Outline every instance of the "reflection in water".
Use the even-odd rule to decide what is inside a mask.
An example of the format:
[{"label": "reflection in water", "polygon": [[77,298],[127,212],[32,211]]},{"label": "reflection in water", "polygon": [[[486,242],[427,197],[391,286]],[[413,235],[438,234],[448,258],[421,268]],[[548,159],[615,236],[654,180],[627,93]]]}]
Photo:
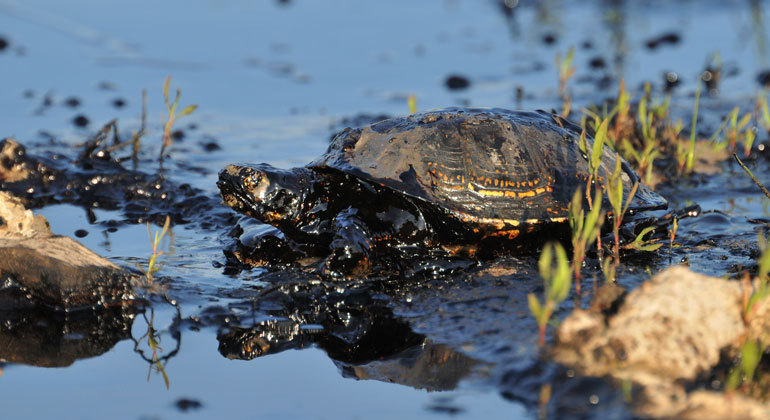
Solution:
[{"label": "reflection in water", "polygon": [[603,21],[609,33],[611,43],[614,53],[613,62],[615,67],[617,80],[624,79],[624,62],[629,53],[628,48],[625,30],[626,20],[626,7],[625,0],[602,0],[603,6],[599,10],[606,10],[603,17]]},{"label": "reflection in water", "polygon": [[396,319],[386,308],[377,306],[349,308],[342,307],[313,308],[317,316],[305,316],[303,321],[292,320],[268,321],[257,324],[249,328],[232,327],[227,331],[218,335],[220,353],[229,358],[246,360],[291,349],[301,349],[313,344],[325,350],[332,359],[349,363],[363,363],[392,356],[408,348],[423,345],[424,337],[411,331],[408,325]]},{"label": "reflection in water", "polygon": [[[280,352],[290,349],[301,349],[313,345],[323,349],[339,368],[345,377],[393,382],[420,389],[435,390],[447,390],[455,388],[461,379],[471,374],[478,361],[462,354],[445,345],[432,343],[422,335],[413,332],[408,324],[394,316],[391,310],[382,304],[375,302],[367,292],[359,290],[351,294],[341,293],[337,298],[325,299],[331,296],[318,295],[316,299],[302,303],[302,307],[294,306],[304,299],[283,301],[284,309],[269,311],[272,320],[253,323],[249,326],[230,326],[218,335],[220,353],[227,358],[247,360]],[[275,296],[267,295],[253,305],[275,308]],[[287,296],[281,294],[281,301]]]},{"label": "reflection in water", "polygon": [[562,28],[563,23],[561,14],[556,12],[565,6],[560,5],[558,1],[552,0],[542,0],[535,3],[536,15],[536,21],[541,27],[544,26],[548,27],[553,31],[558,33]]},{"label": "reflection in water", "polygon": [[767,64],[767,34],[765,30],[763,9],[762,8],[761,0],[749,0],[749,11],[751,18],[751,27],[756,40],[757,52],[759,59],[759,63],[762,68],[765,68]]},{"label": "reflection in water", "polygon": [[519,4],[518,0],[498,0],[499,6],[505,17],[512,39],[516,39],[520,37],[521,33],[520,26],[516,18],[517,14],[517,8]]},{"label": "reflection in water", "polygon": [[77,360],[101,355],[109,350],[118,342],[130,336],[130,329],[136,313],[136,307],[118,307],[96,311],[79,311],[66,313],[46,310],[39,308],[32,310],[0,311],[0,359],[6,362],[24,364],[43,367],[59,367],[70,366]]},{"label": "reflection in water", "polygon": [[432,343],[426,340],[422,345],[409,348],[397,354],[382,360],[374,360],[365,364],[356,365],[335,361],[336,365],[341,369],[343,376],[358,379],[371,379],[386,382],[390,382],[430,391],[443,391],[455,389],[461,379],[468,377],[481,362],[456,351],[445,345]]},{"label": "reflection in water", "polygon": [[[153,370],[163,377],[166,388],[170,388],[170,381],[165,369],[168,362],[172,357],[176,356],[180,349],[181,343],[181,334],[178,327],[181,322],[181,312],[179,306],[176,302],[166,299],[165,302],[173,306],[176,311],[172,322],[167,332],[175,343],[174,349],[163,354],[164,350],[161,346],[162,339],[164,331],[157,330],[154,325],[155,319],[155,309],[151,306],[141,314],[144,321],[147,327],[146,332],[138,338],[130,337],[134,344],[134,351],[149,364],[147,376],[147,381],[149,382]],[[147,348],[143,348],[146,344]]]}]

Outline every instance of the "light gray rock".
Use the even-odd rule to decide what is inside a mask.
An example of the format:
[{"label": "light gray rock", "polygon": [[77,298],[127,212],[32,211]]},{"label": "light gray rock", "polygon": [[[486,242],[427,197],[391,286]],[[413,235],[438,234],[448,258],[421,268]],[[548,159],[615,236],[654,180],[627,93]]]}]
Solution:
[{"label": "light gray rock", "polygon": [[628,295],[616,313],[606,318],[601,312],[577,310],[565,319],[557,330],[553,355],[556,361],[574,368],[581,374],[591,376],[608,376],[620,381],[631,381],[635,390],[634,408],[639,415],[660,418],[699,419],[770,419],[770,406],[738,394],[729,396],[724,393],[706,390],[687,391],[684,385],[709,373],[718,362],[723,352],[736,352],[746,336],[757,338],[769,336],[767,322],[761,316],[770,313],[768,298],[758,303],[756,313],[748,327],[743,318],[744,287],[741,283],[695,273],[684,267],[672,267],[658,274]]},{"label": "light gray rock", "polygon": [[24,208],[21,201],[0,190],[0,287],[3,291],[25,299],[31,304],[41,304],[62,309],[70,309],[128,301],[134,298],[131,286],[132,274],[101,257],[71,238],[52,234],[45,218]]}]

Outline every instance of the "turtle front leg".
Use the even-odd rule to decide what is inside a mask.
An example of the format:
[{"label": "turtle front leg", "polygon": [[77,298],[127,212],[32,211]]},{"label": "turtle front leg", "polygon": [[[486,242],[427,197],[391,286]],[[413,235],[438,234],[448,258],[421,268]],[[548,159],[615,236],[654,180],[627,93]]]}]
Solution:
[{"label": "turtle front leg", "polygon": [[334,219],[331,226],[334,236],[330,244],[330,254],[321,267],[323,272],[331,277],[348,278],[364,275],[371,269],[371,261],[372,243],[368,226],[358,217],[358,210],[349,208],[339,213]]},{"label": "turtle front leg", "polygon": [[299,249],[292,242],[272,234],[267,234],[258,238],[256,242],[252,244],[245,244],[238,240],[230,251],[228,259],[232,257],[238,262],[245,265],[254,267],[283,265],[287,265],[303,258],[308,257],[306,253]]}]

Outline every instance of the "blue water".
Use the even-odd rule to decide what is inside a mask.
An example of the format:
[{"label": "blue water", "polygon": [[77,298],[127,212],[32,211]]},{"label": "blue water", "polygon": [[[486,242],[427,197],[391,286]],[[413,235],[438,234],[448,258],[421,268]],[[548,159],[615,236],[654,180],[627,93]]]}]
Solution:
[{"label": "blue water", "polygon": [[[718,98],[703,97],[703,109],[722,109],[724,101],[750,106],[759,87],[755,75],[768,67],[766,3],[697,1],[583,2],[522,0],[509,21],[496,1],[433,0],[429,1],[265,1],[228,0],[107,2],[91,0],[0,0],[0,36],[10,44],[0,55],[0,136],[13,136],[37,153],[65,146],[48,146],[42,130],[71,146],[81,142],[103,124],[116,117],[124,134],[138,129],[142,89],[147,89],[149,130],[144,146],[157,153],[161,141],[162,87],[165,76],[172,76],[172,89],[182,87],[182,104],[199,104],[198,111],[178,122],[183,129],[194,123],[185,140],[171,148],[172,157],[208,169],[205,173],[184,173],[184,180],[214,195],[216,171],[228,163],[261,161],[284,167],[302,165],[324,151],[330,134],[343,126],[341,119],[365,113],[396,115],[408,114],[407,97],[415,94],[420,111],[456,105],[534,109],[560,108],[553,56],[576,45],[576,74],[569,87],[577,109],[615,95],[620,76],[637,95],[643,82],[651,81],[659,93],[665,72],[676,72],[682,83],[674,91],[672,109],[688,115],[697,78],[712,53],[719,52],[726,72]],[[166,366],[170,387],[139,358],[131,340],[121,340],[105,353],[58,369],[6,363],[0,378],[2,413],[10,418],[295,418],[299,419],[474,418],[536,418],[534,408],[502,397],[495,383],[499,371],[468,376],[454,391],[432,392],[380,381],[347,379],[321,349],[293,350],[250,361],[229,360],[218,354],[215,328],[183,329],[180,350]],[[411,312],[409,304],[397,305],[401,317],[413,319],[419,332],[493,365],[517,361],[494,359],[493,349],[506,347],[525,364],[537,353],[525,303],[502,289],[499,296],[483,297],[490,307],[506,305],[500,313],[490,310],[488,319],[463,319],[463,310],[446,306],[447,318]],[[178,226],[160,272],[186,317],[195,316],[207,305],[228,305],[238,300],[226,297],[262,286],[259,271],[228,275],[212,264],[224,262],[219,233]],[[65,204],[42,209],[54,232],[72,236],[77,228],[89,231],[82,243],[125,267],[145,263],[149,247],[145,225],[136,225],[110,232],[88,221],[84,211]],[[767,215],[757,195],[738,202],[747,210],[732,210],[721,195],[704,198],[707,207],[731,212],[732,221]],[[160,304],[155,318],[166,353],[177,345],[166,329],[174,312]],[[680,35],[681,42],[649,50],[644,42],[671,30]],[[470,89],[448,90],[443,81],[453,73],[470,79]],[[182,397],[199,401],[203,406],[183,413],[174,403]],[[470,329],[489,326],[488,342],[472,342],[484,334],[457,332],[465,325]],[[74,127],[70,121],[80,113],[92,120],[87,130]],[[223,149],[207,153],[197,144],[214,138]],[[147,330],[143,318],[136,318],[132,327],[135,338]],[[605,74],[612,78],[609,89],[598,89],[596,81]],[[599,56],[608,66],[593,71],[587,63]],[[66,98],[78,97],[82,104],[74,109],[62,105]],[[121,216],[98,209],[97,222]],[[47,93],[54,103],[37,113]],[[517,86],[525,93],[520,104],[515,101]],[[516,296],[521,297],[534,286],[526,283]],[[557,38],[552,46],[542,42],[547,34]],[[115,98],[128,104],[119,109],[111,105]]]}]

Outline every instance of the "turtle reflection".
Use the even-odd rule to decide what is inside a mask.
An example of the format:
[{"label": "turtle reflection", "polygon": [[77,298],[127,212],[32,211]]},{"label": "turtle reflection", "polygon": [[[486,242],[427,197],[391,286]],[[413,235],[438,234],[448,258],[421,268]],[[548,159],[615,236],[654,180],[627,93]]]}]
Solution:
[{"label": "turtle reflection", "polygon": [[[394,316],[388,308],[370,303],[363,305],[318,308],[302,315],[295,311],[285,311],[280,319],[272,319],[247,326],[229,327],[218,335],[220,353],[227,358],[249,360],[292,349],[299,349],[316,346],[324,350],[338,367],[344,377],[392,382],[420,389],[434,390],[450,390],[455,388],[460,380],[474,373],[481,362],[456,351],[446,345],[434,343],[422,335],[412,331],[408,324]],[[272,316],[281,316],[275,312]]]}]

